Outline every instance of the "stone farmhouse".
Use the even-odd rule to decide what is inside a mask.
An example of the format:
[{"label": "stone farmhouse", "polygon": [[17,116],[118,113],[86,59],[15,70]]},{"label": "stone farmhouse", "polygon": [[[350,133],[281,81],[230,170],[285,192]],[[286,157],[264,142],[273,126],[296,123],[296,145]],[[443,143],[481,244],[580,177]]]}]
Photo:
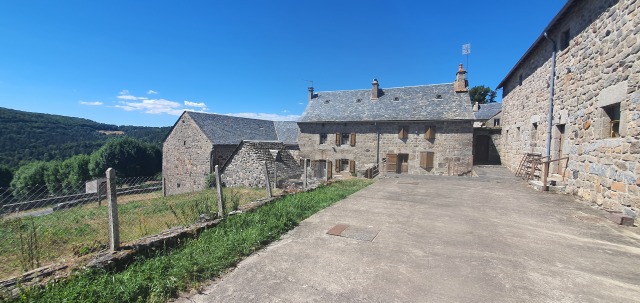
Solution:
[{"label": "stone farmhouse", "polygon": [[473,151],[474,155],[474,164],[501,164],[499,151],[501,134],[501,124],[502,103],[476,104],[473,107],[474,115],[475,119],[474,124]]},{"label": "stone farmhouse", "polygon": [[472,166],[473,114],[465,72],[460,64],[455,83],[388,88],[381,88],[377,79],[373,80],[371,89],[317,92],[311,87],[308,91],[308,105],[299,122],[300,134],[298,141],[300,145],[300,158],[310,159],[312,168],[317,176],[338,172],[356,175],[363,175],[365,170],[380,164],[380,170],[391,173],[416,174],[464,175],[471,172]]},{"label": "stone farmhouse", "polygon": [[[164,191],[166,195],[198,191],[208,187],[208,179],[217,164],[224,171],[225,165],[233,162],[233,167],[228,167],[227,171],[238,170],[242,167],[252,170],[255,165],[252,161],[260,160],[262,166],[265,161],[287,161],[281,169],[282,177],[286,177],[290,174],[295,175],[296,164],[298,170],[297,175],[302,174],[297,162],[292,164],[289,160],[294,158],[298,151],[297,137],[299,132],[296,122],[282,121],[271,121],[185,111],[174,125],[165,140],[163,146],[163,163]],[[264,178],[264,174],[253,176],[249,174],[239,174],[233,178],[226,177],[223,172],[222,180],[227,180],[232,185],[238,185],[255,182],[251,180],[259,177]],[[261,156],[247,156],[246,153],[254,153]],[[270,157],[264,157],[267,153]],[[272,168],[276,164],[271,163]],[[239,155],[238,159],[234,158]]]},{"label": "stone farmhouse", "polygon": [[566,192],[613,210],[619,210],[628,207],[640,208],[640,25],[640,1],[630,0],[569,0],[498,86],[503,89],[503,100],[501,148],[502,163],[515,171],[525,153],[536,153],[554,160],[568,157],[568,165],[563,161],[551,162],[551,172],[559,174],[566,180]]}]

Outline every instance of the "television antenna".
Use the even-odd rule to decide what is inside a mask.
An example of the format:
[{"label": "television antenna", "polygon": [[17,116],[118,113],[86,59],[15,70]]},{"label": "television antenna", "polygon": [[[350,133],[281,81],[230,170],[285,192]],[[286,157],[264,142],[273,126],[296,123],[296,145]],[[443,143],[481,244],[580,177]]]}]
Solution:
[{"label": "television antenna", "polygon": [[305,80],[303,81],[310,82],[311,86],[309,87],[314,87],[313,84],[314,81],[312,80]]},{"label": "television antenna", "polygon": [[469,55],[471,52],[471,44],[469,43],[462,45],[462,54],[465,55],[466,55],[467,62],[466,67],[467,73],[469,70],[469,65],[468,61]]}]

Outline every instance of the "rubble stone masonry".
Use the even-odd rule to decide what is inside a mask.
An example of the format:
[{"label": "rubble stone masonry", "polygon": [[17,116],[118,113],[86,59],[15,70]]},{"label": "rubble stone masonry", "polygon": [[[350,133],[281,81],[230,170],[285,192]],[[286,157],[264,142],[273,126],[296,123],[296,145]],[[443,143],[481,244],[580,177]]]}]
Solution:
[{"label": "rubble stone masonry", "polygon": [[183,115],[165,141],[163,145],[163,176],[165,180],[165,194],[170,195],[198,191],[206,188],[206,183],[207,177],[211,171],[211,161],[210,163],[211,152],[213,148],[212,144],[191,118],[187,115]]},{"label": "rubble stone masonry", "polygon": [[[300,131],[299,142],[300,150],[298,158],[316,160],[327,160],[346,159],[355,161],[355,168],[358,175],[376,164],[377,145],[379,144],[379,160],[385,158],[389,153],[398,154],[408,154],[408,173],[426,175],[463,175],[469,173],[472,168],[472,153],[473,131],[472,121],[458,121],[410,122],[351,122],[319,123],[299,123]],[[434,169],[425,169],[420,167],[420,152],[434,152]],[[355,145],[345,144],[336,145],[336,133],[356,134]],[[430,126],[436,126],[435,139],[431,140],[425,139],[425,129]],[[404,127],[407,132],[407,139],[399,139],[399,127]],[[320,144],[320,134],[327,134],[326,143]],[[379,132],[379,143],[377,134]]]},{"label": "rubble stone masonry", "polygon": [[[552,165],[552,172],[564,174],[568,181],[567,192],[612,210],[618,210],[625,206],[640,208],[640,46],[640,0],[586,0],[576,1],[549,29],[548,34],[558,45],[552,127],[551,158],[556,159],[567,156],[569,160],[566,172],[562,165]],[[503,82],[503,102],[501,147],[502,163],[515,170],[526,152],[535,152],[545,155],[547,140],[552,44],[544,39],[535,45]],[[619,114],[619,126],[615,121]]]}]

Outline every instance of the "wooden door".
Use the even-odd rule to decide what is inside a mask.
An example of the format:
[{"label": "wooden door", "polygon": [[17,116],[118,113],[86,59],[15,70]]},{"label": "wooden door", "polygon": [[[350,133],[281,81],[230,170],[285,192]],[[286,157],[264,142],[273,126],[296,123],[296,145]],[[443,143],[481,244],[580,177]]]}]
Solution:
[{"label": "wooden door", "polygon": [[397,172],[397,154],[388,153],[386,157],[386,171],[389,172]]}]

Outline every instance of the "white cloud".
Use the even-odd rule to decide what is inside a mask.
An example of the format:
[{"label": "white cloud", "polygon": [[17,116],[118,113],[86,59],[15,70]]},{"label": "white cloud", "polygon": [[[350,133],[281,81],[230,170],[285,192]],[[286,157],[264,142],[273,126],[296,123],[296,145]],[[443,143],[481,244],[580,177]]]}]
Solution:
[{"label": "white cloud", "polygon": [[153,90],[149,90],[148,89],[147,94],[157,94],[159,93]]},{"label": "white cloud", "polygon": [[129,91],[127,90],[123,90],[118,94],[123,95],[129,95]]},{"label": "white cloud", "polygon": [[203,102],[198,103],[196,102],[184,101],[184,105],[186,106],[193,107],[205,108],[207,107],[205,103]]},{"label": "white cloud", "polygon": [[302,116],[298,115],[281,115],[277,114],[259,113],[229,113],[225,115],[227,115],[241,117],[259,119],[277,121],[296,121]]},{"label": "white cloud", "polygon": [[173,101],[162,99],[152,99],[148,100],[143,100],[139,102],[133,102],[121,101],[119,105],[114,106],[128,111],[141,111],[145,113],[154,114],[161,114],[180,115],[184,110],[181,105],[181,104]]},{"label": "white cloud", "polygon": [[98,106],[103,105],[103,103],[98,101],[90,102],[82,101],[78,102],[83,105]]},{"label": "white cloud", "polygon": [[116,97],[119,99],[126,100],[138,100],[138,98],[132,95],[124,94],[122,94]]}]

